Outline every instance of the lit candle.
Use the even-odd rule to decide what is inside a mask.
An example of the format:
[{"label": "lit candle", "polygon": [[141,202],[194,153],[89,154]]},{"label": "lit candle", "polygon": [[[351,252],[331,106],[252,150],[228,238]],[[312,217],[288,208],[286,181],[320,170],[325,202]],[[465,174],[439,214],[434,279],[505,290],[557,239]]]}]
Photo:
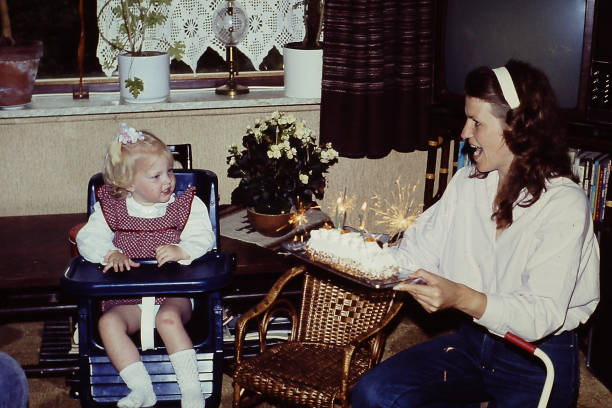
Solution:
[{"label": "lit candle", "polygon": [[342,227],[341,225],[340,229],[344,229],[344,227],[346,224],[347,213],[346,209],[347,208],[343,205],[347,203],[346,202],[347,189],[345,186],[343,197],[343,204],[341,209],[343,212],[344,213],[343,216]]},{"label": "lit candle", "polygon": [[362,232],[365,228],[365,216],[366,212],[367,204],[366,202],[363,202],[359,216],[360,225],[359,228]]},{"label": "lit candle", "polygon": [[342,202],[342,198],[340,197],[339,196],[336,202],[335,214],[334,225],[337,228],[339,228],[339,207],[340,207]]}]

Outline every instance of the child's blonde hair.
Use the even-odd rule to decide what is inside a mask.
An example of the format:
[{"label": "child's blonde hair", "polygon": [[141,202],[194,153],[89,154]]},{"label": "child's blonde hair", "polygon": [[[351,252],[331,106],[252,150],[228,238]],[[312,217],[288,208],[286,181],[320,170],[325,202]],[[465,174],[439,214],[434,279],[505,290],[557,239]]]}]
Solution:
[{"label": "child's blonde hair", "polygon": [[128,193],[127,188],[133,184],[134,177],[138,160],[150,155],[160,156],[165,155],[171,163],[174,160],[171,152],[165,143],[149,132],[145,131],[139,131],[139,138],[133,141],[124,142],[120,141],[119,137],[110,143],[105,159],[103,175],[105,183],[113,187],[113,195],[117,198],[125,198]]}]

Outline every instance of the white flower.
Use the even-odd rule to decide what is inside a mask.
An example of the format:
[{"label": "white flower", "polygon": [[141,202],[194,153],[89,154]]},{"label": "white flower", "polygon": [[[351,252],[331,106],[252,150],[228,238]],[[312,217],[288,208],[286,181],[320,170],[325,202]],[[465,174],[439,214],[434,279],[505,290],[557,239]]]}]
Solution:
[{"label": "white flower", "polygon": [[327,163],[332,160],[337,156],[337,152],[333,149],[330,148],[326,150],[322,150],[320,153],[321,157],[321,162],[323,163]]},{"label": "white flower", "polygon": [[270,158],[275,158],[277,159],[281,157],[281,146],[279,145],[271,145],[270,148],[271,149],[267,151],[267,156]]},{"label": "white flower", "polygon": [[286,155],[288,159],[293,159],[296,154],[297,154],[297,150],[294,148],[288,148],[286,151]]},{"label": "white flower", "polygon": [[235,157],[232,156],[230,159],[229,164],[231,166],[236,164],[236,160]]},{"label": "white flower", "polygon": [[308,175],[304,174],[300,174],[299,177],[300,181],[304,184],[307,184],[309,179]]}]

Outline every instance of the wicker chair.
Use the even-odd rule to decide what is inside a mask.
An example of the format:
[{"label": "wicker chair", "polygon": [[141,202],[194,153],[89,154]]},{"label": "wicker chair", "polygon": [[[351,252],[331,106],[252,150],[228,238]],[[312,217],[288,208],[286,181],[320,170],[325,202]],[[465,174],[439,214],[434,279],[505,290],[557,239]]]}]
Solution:
[{"label": "wicker chair", "polygon": [[[394,318],[402,306],[402,302],[396,300],[394,290],[376,290],[354,285],[337,277],[320,276],[307,272],[305,266],[298,266],[287,271],[274,285],[262,301],[240,317],[236,329],[236,339],[233,407],[239,407],[242,395],[245,390],[276,403],[312,407],[333,406],[335,400],[345,407],[349,406],[349,390],[363,374],[380,361],[387,332],[385,328]],[[265,341],[268,324],[273,315],[284,312],[291,317],[292,329],[289,340],[267,347]],[[278,296],[291,279],[303,275],[303,296],[299,317],[292,303]],[[260,354],[248,359],[243,359],[243,345],[248,322],[258,322],[260,345]]]}]

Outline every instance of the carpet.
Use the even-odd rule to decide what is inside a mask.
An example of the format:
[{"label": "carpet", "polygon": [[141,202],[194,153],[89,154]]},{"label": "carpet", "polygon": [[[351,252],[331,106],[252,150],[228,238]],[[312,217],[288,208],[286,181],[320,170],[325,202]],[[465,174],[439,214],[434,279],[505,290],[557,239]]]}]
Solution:
[{"label": "carpet", "polygon": [[[0,350],[12,355],[21,365],[28,365],[37,364],[43,323],[37,322],[26,323],[9,323],[0,325]],[[386,342],[383,359],[395,354],[408,346],[422,342],[430,338],[444,333],[438,327],[445,327],[442,317],[423,316],[418,314],[409,315],[405,314],[394,327]],[[29,378],[30,391],[29,402],[29,408],[77,408],[81,406],[79,401],[71,399],[69,395],[69,388],[64,377],[50,377],[45,378]],[[612,406],[612,393],[595,378],[585,366],[584,352],[581,352],[580,389],[578,408],[598,408],[606,406]],[[231,408],[233,391],[230,377],[224,374],[223,379],[221,408]],[[268,404],[260,404],[261,408]]]}]

